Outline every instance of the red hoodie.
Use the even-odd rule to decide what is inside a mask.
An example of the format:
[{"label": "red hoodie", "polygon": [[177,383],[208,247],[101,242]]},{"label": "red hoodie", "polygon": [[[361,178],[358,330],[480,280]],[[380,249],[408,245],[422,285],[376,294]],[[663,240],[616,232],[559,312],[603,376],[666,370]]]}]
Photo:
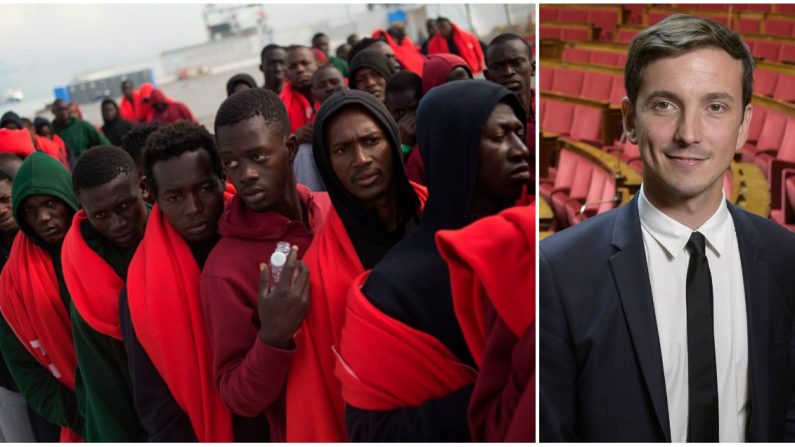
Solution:
[{"label": "red hoodie", "polygon": [[[156,121],[164,124],[168,124],[182,120],[187,120],[192,122],[196,121],[189,109],[184,104],[169,99],[163,94],[161,90],[154,88],[149,98],[149,102],[152,107],[152,111],[147,121],[152,122]],[[157,110],[154,106],[159,104],[165,104],[168,106],[162,111]]]},{"label": "red hoodie", "polygon": [[310,228],[306,227],[303,222],[293,221],[275,212],[255,212],[245,206],[238,195],[233,198],[229,208],[220,218],[218,228],[221,238],[207,259],[201,277],[200,286],[202,305],[213,357],[215,381],[223,401],[232,412],[242,416],[253,417],[264,411],[268,419],[272,442],[285,441],[285,384],[295,350],[285,350],[268,346],[258,336],[260,323],[257,311],[259,280],[259,264],[268,260],[279,241],[287,241],[299,247],[299,258],[306,252],[314,236],[323,224],[330,205],[327,193],[312,193],[302,185],[298,185],[299,196]]},{"label": "red hoodie", "polygon": [[132,97],[133,95],[132,101],[126,97],[123,97],[121,102],[119,106],[119,115],[121,119],[129,121],[133,123],[138,122],[138,112],[136,112],[140,109],[141,97],[139,91],[133,91]]},{"label": "red hoodie", "polygon": [[[451,23],[453,30],[453,41],[459,53],[471,68],[474,74],[480,74],[484,69],[484,55],[478,39],[472,34],[463,30],[455,24]],[[428,45],[428,51],[429,55],[439,53],[450,53],[449,47],[445,38],[439,31],[430,38]]]}]

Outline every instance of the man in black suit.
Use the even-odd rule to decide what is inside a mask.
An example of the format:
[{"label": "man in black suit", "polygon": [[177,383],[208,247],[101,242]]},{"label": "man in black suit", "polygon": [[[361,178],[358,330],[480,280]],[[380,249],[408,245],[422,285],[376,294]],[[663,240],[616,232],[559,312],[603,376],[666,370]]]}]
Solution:
[{"label": "man in black suit", "polygon": [[639,145],[643,162],[643,187],[629,204],[547,238],[540,245],[540,441],[734,441],[784,441],[786,414],[792,388],[790,341],[795,303],[795,236],[776,224],[729,204],[722,190],[723,176],[735,153],[745,142],[752,115],[753,59],[739,35],[709,20],[676,14],[641,32],[631,45],[624,75],[627,95],[622,104],[625,130],[631,142]]}]

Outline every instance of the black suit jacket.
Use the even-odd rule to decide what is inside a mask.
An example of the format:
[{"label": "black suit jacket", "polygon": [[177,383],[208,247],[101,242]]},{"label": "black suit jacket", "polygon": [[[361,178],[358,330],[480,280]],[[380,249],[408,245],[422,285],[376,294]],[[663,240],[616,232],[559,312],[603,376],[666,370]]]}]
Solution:
[{"label": "black suit jacket", "polygon": [[[540,441],[671,441],[662,357],[636,199],[626,205],[588,220],[540,242]],[[795,303],[795,235],[769,220],[761,218],[729,204],[729,210],[735,225],[741,259],[747,310],[751,408],[746,436],[748,441],[782,441],[785,437],[786,412],[792,389],[793,373],[790,364],[790,341]]]}]

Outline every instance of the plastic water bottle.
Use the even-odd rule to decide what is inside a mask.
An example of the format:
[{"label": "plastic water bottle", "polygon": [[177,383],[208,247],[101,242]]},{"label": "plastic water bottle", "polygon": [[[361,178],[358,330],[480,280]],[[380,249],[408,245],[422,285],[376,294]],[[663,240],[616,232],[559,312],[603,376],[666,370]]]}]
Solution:
[{"label": "plastic water bottle", "polygon": [[278,283],[291,248],[290,242],[281,241],[278,242],[275,250],[270,258],[271,280],[270,290],[274,289]]}]

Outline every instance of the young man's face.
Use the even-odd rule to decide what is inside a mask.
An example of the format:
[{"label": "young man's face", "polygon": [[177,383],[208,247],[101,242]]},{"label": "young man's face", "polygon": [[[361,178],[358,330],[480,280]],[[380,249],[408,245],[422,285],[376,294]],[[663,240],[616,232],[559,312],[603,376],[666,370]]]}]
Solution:
[{"label": "young man's face", "polygon": [[103,120],[106,122],[112,121],[116,119],[118,115],[118,111],[115,105],[111,103],[106,103],[102,105],[102,112]]},{"label": "young man's face", "polygon": [[287,54],[287,77],[291,84],[299,89],[303,89],[311,87],[312,80],[312,76],[317,69],[317,64],[314,55],[310,49],[306,48],[297,48]]},{"label": "young man's face", "polygon": [[702,197],[720,198],[724,172],[728,168],[736,150],[740,149],[746,140],[752,113],[751,105],[743,107],[742,98],[743,64],[720,49],[707,48],[694,50],[678,56],[662,58],[652,62],[643,69],[638,96],[633,107],[626,97],[622,105],[625,126],[631,141],[639,146],[644,166],[643,176],[644,190],[651,199],[671,204]]},{"label": "young man's face", "polygon": [[395,120],[398,121],[406,115],[415,114],[420,100],[420,92],[419,92],[407,87],[407,89],[399,91],[387,93],[385,98],[385,104]]},{"label": "young man's face", "polygon": [[387,136],[375,120],[366,112],[358,108],[347,108],[338,112],[329,121],[326,128],[327,144],[332,169],[344,188],[353,196],[363,202],[366,206],[378,200],[388,193],[393,177],[393,151]]},{"label": "young man's face", "polygon": [[368,67],[361,67],[354,74],[354,81],[357,89],[365,91],[376,97],[380,101],[384,103],[387,80],[376,71]]},{"label": "young man's face", "polygon": [[393,49],[385,42],[380,41],[371,45],[372,48],[375,48],[382,52],[387,59],[392,65],[395,69],[395,71],[400,71],[401,67],[396,55]]},{"label": "young man's face", "polygon": [[330,47],[329,38],[326,36],[320,36],[314,40],[313,43],[313,47],[318,49],[322,51],[324,53],[328,55],[329,53],[329,45]]},{"label": "young man's face", "polygon": [[20,214],[23,221],[47,244],[53,246],[57,246],[61,244],[71,224],[72,211],[66,203],[59,198],[48,195],[32,195],[24,200],[20,207]]},{"label": "young man's face", "polygon": [[523,186],[529,184],[530,177],[529,156],[529,151],[524,142],[524,124],[519,120],[511,107],[503,102],[495,107],[484,126],[480,139],[478,172],[474,195],[491,199],[497,203],[504,199],[519,199]]},{"label": "young man's face", "polygon": [[78,191],[77,197],[87,216],[90,223],[104,238],[120,249],[128,249],[137,245],[143,237],[146,223],[146,210],[137,173],[119,175],[107,183]]},{"label": "young man's face", "polygon": [[65,102],[61,101],[56,101],[52,107],[52,111],[55,117],[55,120],[61,123],[65,123],[70,117],[70,108]]},{"label": "young man's face", "polygon": [[277,80],[282,83],[286,77],[286,52],[282,49],[271,49],[265,53],[265,57],[261,61],[260,70],[268,81],[270,84]]},{"label": "young man's face", "polygon": [[315,101],[322,104],[326,99],[334,93],[341,91],[347,88],[344,82],[343,76],[339,70],[331,68],[325,68],[314,74],[312,82],[312,94]]},{"label": "young man's face", "polygon": [[484,74],[487,79],[504,86],[513,92],[523,100],[529,99],[529,94],[533,69],[528,48],[525,44],[516,40],[510,40],[498,45],[490,46],[487,50],[487,69]]},{"label": "young man's face", "polygon": [[123,82],[121,86],[122,91],[123,95],[124,96],[128,98],[132,98],[134,90],[134,86],[133,86],[132,82]]},{"label": "young man's face", "polygon": [[279,212],[286,207],[285,193],[290,183],[295,181],[292,175],[292,165],[298,146],[295,136],[276,128],[268,123],[260,116],[255,116],[234,124],[222,126],[217,129],[216,139],[219,146],[219,153],[227,175],[234,185],[246,206],[257,212],[272,210]]},{"label": "young man's face", "polygon": [[0,179],[0,233],[8,233],[16,230],[17,226],[13,216],[11,195],[12,191],[12,182],[6,179]]},{"label": "young man's face", "polygon": [[206,150],[200,148],[196,150],[185,152],[176,157],[156,162],[153,167],[153,175],[157,184],[156,201],[168,221],[183,238],[192,243],[204,242],[213,238],[217,231],[217,221],[223,211],[224,202],[223,197],[224,182],[213,171],[210,156]]}]

